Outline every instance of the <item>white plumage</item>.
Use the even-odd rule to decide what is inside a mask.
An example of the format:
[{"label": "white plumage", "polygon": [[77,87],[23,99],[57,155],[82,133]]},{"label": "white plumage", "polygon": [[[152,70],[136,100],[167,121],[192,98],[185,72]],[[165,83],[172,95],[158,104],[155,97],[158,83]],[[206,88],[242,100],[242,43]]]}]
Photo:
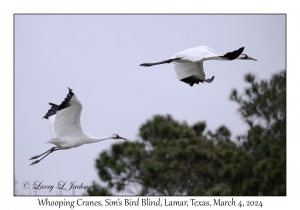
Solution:
[{"label": "white plumage", "polygon": [[80,120],[82,105],[70,88],[67,96],[63,102],[59,105],[49,103],[51,106],[44,118],[48,119],[49,124],[51,133],[53,138],[46,142],[57,146],[52,148],[41,155],[33,156],[30,160],[38,158],[43,155],[46,154],[44,157],[39,160],[34,161],[31,165],[38,163],[48,155],[54,151],[58,150],[74,148],[78,147],[84,144],[94,143],[108,139],[119,139],[128,140],[115,134],[99,138],[94,137],[82,131]]},{"label": "white plumage", "polygon": [[[223,57],[218,53],[209,47],[205,46],[199,46],[197,47],[196,47],[181,51],[182,52],[177,53],[171,57],[171,59],[180,58],[180,59],[178,62],[186,63],[184,62],[189,63],[202,62],[206,60],[222,60],[227,59]],[[243,48],[240,48],[238,53],[242,53]]]},{"label": "white plumage", "polygon": [[223,55],[223,56],[218,53],[209,47],[205,46],[200,46],[185,50],[175,54],[169,59],[160,62],[154,63],[144,63],[139,66],[151,67],[150,66],[168,63],[173,63],[174,65],[175,72],[177,76],[178,80],[186,83],[192,86],[196,83],[197,84],[205,82],[210,83],[214,80],[214,75],[211,79],[206,79],[203,67],[203,61],[210,60],[232,60],[236,59],[247,60],[257,60],[250,57],[245,54],[240,54],[244,51],[244,47],[238,49],[232,52],[229,52]]}]

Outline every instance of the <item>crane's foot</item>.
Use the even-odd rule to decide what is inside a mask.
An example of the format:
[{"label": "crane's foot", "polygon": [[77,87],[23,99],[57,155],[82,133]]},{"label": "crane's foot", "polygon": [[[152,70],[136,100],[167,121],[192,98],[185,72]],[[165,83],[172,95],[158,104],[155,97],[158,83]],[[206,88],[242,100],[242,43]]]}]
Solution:
[{"label": "crane's foot", "polygon": [[33,162],[29,165],[33,165],[39,163],[40,160],[37,160]]},{"label": "crane's foot", "polygon": [[30,160],[38,158],[39,156],[38,155],[36,156],[30,157],[32,158],[28,160]]},{"label": "crane's foot", "polygon": [[151,65],[151,63],[144,63],[140,64],[140,66],[150,67]]},{"label": "crane's foot", "polygon": [[214,76],[212,76],[212,78],[204,80],[206,83],[210,83],[214,80]]}]

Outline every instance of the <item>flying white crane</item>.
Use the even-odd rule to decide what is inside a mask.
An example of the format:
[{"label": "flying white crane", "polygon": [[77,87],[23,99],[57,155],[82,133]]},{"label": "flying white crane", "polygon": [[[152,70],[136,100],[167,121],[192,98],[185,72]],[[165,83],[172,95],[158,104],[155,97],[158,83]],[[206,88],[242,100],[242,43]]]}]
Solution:
[{"label": "flying white crane", "polygon": [[222,56],[209,47],[205,46],[198,46],[200,47],[191,48],[180,52],[173,55],[170,59],[164,60],[160,62],[154,63],[143,63],[139,66],[151,67],[150,66],[168,63],[173,63],[174,67],[178,80],[186,83],[192,86],[196,83],[197,84],[205,82],[210,83],[214,80],[214,76],[209,79],[206,79],[203,67],[203,61],[210,60],[232,60],[236,59],[247,60],[253,60],[258,61],[255,59],[250,57],[245,54],[240,54],[244,51],[244,47],[239,48],[239,49],[232,52],[229,52]]},{"label": "flying white crane", "polygon": [[51,153],[55,151],[60,150],[74,148],[78,147],[84,144],[96,143],[97,142],[109,139],[119,139],[128,140],[115,134],[99,138],[94,137],[82,131],[80,120],[80,116],[82,108],[82,105],[70,88],[69,87],[69,92],[63,102],[59,105],[54,104],[50,102],[51,107],[43,118],[48,119],[51,133],[53,137],[50,141],[46,142],[56,145],[56,147],[52,147],[51,149],[40,155],[34,156],[28,160],[36,159],[45,154],[45,156],[39,160],[32,162],[31,165],[39,163],[43,159]]}]

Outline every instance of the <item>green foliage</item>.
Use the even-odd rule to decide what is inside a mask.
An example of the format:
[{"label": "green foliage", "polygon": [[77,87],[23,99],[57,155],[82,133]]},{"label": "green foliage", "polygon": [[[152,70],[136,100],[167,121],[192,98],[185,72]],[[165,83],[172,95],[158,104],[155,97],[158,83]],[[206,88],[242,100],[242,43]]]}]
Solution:
[{"label": "green foliage", "polygon": [[[239,104],[239,111],[245,121],[249,126],[249,130],[238,138],[240,142],[232,141],[231,132],[226,126],[222,125],[215,132],[205,131],[206,123],[201,121],[191,126],[183,122],[176,121],[169,115],[165,116],[157,115],[143,124],[139,130],[141,140],[134,142],[125,142],[113,145],[109,151],[102,152],[96,162],[99,176],[103,182],[107,183],[107,188],[113,188],[118,191],[123,191],[139,195],[232,195],[286,195],[286,73],[282,72],[273,76],[270,81],[257,81],[253,75],[246,75],[245,80],[251,86],[246,88],[243,94],[239,94],[237,90],[232,91],[230,98]],[[104,188],[98,187],[102,190],[87,191],[89,195],[103,195],[110,192]]]},{"label": "green foliage", "polygon": [[90,185],[94,187],[92,189],[88,189],[86,194],[84,195],[90,195],[105,196],[110,196],[112,195],[110,191],[106,188],[102,187],[95,182],[92,183],[94,184]]},{"label": "green foliage", "polygon": [[251,86],[245,89],[245,93],[239,96],[236,90],[233,91],[230,98],[240,104],[239,111],[250,128],[246,134],[239,137],[239,139],[243,141],[242,148],[252,160],[252,169],[250,172],[249,176],[244,182],[245,188],[253,188],[252,193],[259,191],[260,194],[265,195],[286,195],[286,73],[285,71],[273,76],[270,81],[262,81],[258,82],[254,76],[249,74],[244,78]]}]

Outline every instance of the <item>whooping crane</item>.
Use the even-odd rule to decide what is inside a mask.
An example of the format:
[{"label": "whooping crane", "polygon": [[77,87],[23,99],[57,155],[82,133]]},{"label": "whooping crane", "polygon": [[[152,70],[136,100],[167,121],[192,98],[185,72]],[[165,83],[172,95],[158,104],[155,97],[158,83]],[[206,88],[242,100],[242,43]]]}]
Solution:
[{"label": "whooping crane", "polygon": [[229,52],[222,56],[209,47],[205,46],[198,46],[200,47],[191,48],[180,52],[173,55],[170,59],[164,60],[160,62],[154,63],[143,63],[139,66],[151,67],[150,66],[162,64],[169,63],[173,62],[175,71],[178,79],[179,80],[188,84],[192,87],[195,83],[197,84],[205,82],[210,83],[214,80],[214,75],[210,79],[206,79],[203,67],[203,61],[210,60],[232,60],[236,59],[247,60],[251,60],[258,61],[255,59],[250,57],[245,54],[240,54],[244,51],[244,47],[239,48],[239,49],[232,52]]},{"label": "whooping crane", "polygon": [[97,142],[109,139],[119,139],[128,140],[116,134],[115,134],[99,138],[94,137],[82,131],[80,120],[80,116],[82,108],[82,105],[70,88],[69,87],[69,92],[63,102],[59,105],[54,104],[50,102],[51,107],[43,118],[48,119],[51,133],[53,137],[50,141],[46,142],[56,145],[56,147],[52,147],[51,149],[40,155],[34,156],[29,159],[30,160],[38,158],[43,155],[46,154],[44,157],[31,163],[31,165],[39,163],[43,159],[51,153],[55,151],[60,150],[74,148],[78,147],[84,144],[96,143]]}]

